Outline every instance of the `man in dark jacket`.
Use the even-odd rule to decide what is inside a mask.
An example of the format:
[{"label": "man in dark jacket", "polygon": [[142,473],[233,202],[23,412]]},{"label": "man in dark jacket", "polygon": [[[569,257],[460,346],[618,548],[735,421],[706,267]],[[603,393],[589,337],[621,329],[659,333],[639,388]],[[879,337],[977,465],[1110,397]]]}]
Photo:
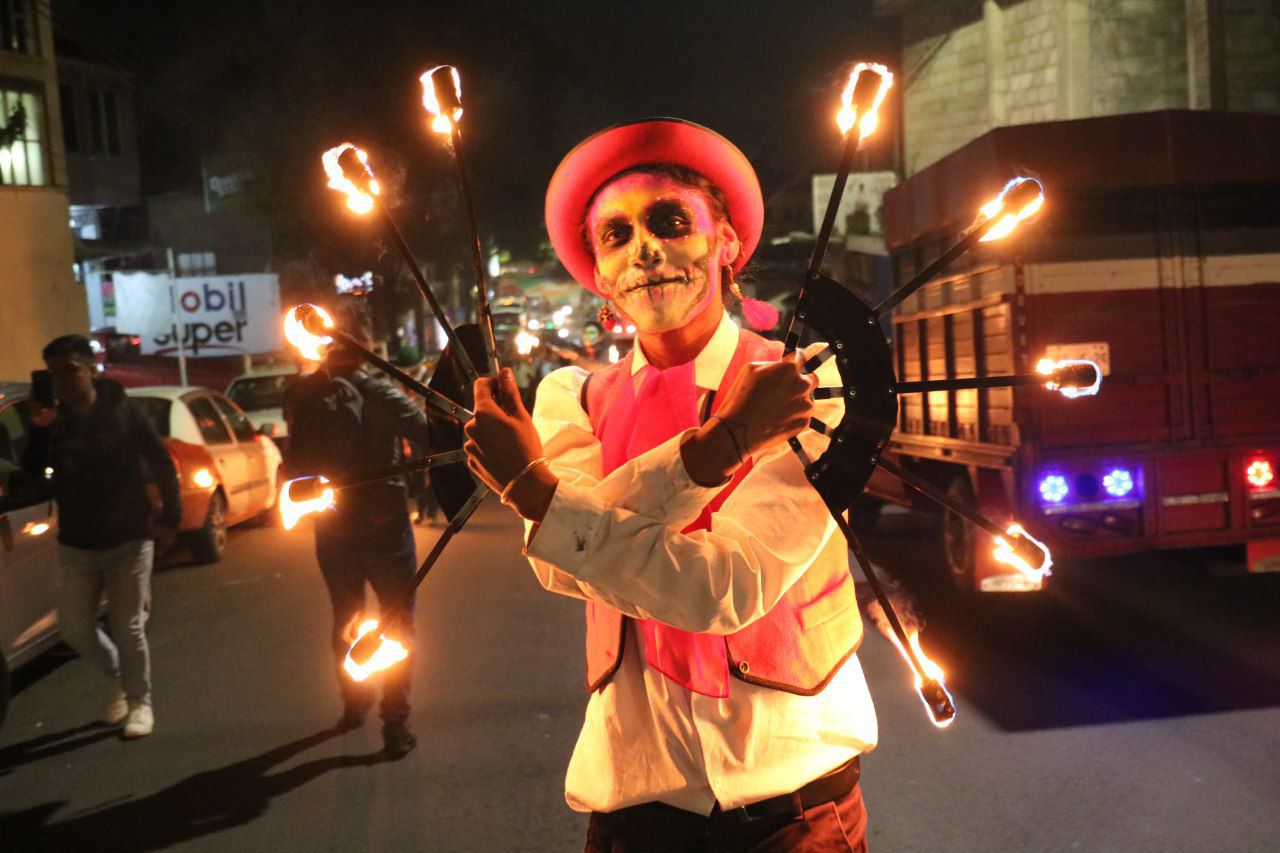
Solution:
[{"label": "man in dark jacket", "polygon": [[[30,440],[23,456],[23,469],[32,481],[44,481],[50,469],[53,495],[58,507],[59,627],[63,640],[110,679],[112,689],[103,721],[111,725],[123,724],[126,738],[147,736],[153,729],[149,651],[144,628],[154,554],[172,545],[181,516],[179,485],[172,458],[152,423],[116,381],[95,378],[95,361],[88,339],[69,334],[51,341],[43,351],[58,405],[51,409],[32,399]],[[147,483],[152,478],[158,483],[164,507],[154,526]],[[111,636],[97,627],[98,604],[105,592]]]},{"label": "man in dark jacket", "polygon": [[[285,395],[284,407],[293,456],[291,475],[347,475],[387,467],[403,461],[402,439],[407,438],[424,454],[429,446],[427,417],[421,407],[383,377],[367,373],[360,358],[336,346],[316,374],[296,380]],[[382,609],[404,590],[416,570],[415,543],[407,505],[407,490],[404,477],[342,490],[333,511],[321,513],[315,519],[317,557],[333,607],[332,640],[344,710],[338,726],[345,730],[361,725],[375,697],[369,684],[356,684],[341,666],[365,608],[365,584],[371,585]],[[397,757],[408,753],[417,743],[408,728],[411,657],[383,673],[380,710],[386,751]],[[334,307],[336,325],[372,349],[372,326],[364,302],[349,296]],[[410,640],[413,621],[411,600],[402,623]]]}]

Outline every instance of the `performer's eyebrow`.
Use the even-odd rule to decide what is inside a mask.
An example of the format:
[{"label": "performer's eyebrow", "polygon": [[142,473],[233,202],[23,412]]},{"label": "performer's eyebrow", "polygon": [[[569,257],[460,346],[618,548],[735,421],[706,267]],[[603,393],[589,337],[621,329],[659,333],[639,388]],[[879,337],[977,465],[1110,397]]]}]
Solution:
[{"label": "performer's eyebrow", "polygon": [[611,227],[618,226],[626,226],[628,223],[626,217],[620,214],[613,214],[601,220],[597,223],[596,230],[597,235],[604,235]]}]

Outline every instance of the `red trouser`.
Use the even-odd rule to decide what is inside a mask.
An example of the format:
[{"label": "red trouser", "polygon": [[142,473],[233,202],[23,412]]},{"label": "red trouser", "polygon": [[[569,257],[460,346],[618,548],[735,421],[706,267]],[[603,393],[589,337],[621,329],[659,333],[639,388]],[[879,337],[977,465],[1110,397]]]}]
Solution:
[{"label": "red trouser", "polygon": [[735,814],[703,816],[662,804],[645,804],[607,813],[592,813],[585,848],[586,853],[659,853],[729,853],[733,851],[805,851],[811,853],[830,851],[866,851],[867,817],[860,786],[856,784],[848,794],[833,801],[806,809],[797,808],[793,814],[744,821]]}]

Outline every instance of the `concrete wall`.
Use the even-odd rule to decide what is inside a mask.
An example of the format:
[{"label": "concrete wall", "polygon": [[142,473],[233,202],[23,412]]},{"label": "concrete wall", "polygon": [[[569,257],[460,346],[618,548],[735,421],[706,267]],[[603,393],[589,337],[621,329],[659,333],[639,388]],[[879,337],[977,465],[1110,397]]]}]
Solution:
[{"label": "concrete wall", "polygon": [[[63,88],[69,88],[72,99],[69,109],[74,110],[77,127],[77,146],[66,150],[70,204],[121,207],[141,205],[141,197],[135,114],[132,85],[128,75],[114,69],[68,58],[58,58],[58,80]],[[118,153],[94,149],[92,142],[90,92],[104,94],[109,92],[115,96],[120,145]]]},{"label": "concrete wall", "polygon": [[876,0],[877,14],[901,17],[903,37],[904,168],[908,177],[996,126],[1178,108],[1280,111],[1280,18],[1273,0],[1024,0],[1017,2],[966,0]]},{"label": "concrete wall", "polygon": [[73,251],[66,186],[66,171],[52,34],[47,17],[35,15],[37,49],[29,55],[0,51],[0,77],[6,85],[40,92],[44,102],[45,152],[53,184],[43,187],[0,187],[0,379],[27,379],[30,370],[41,366],[40,349],[58,334],[88,331],[87,307],[83,288],[75,282],[72,269]]},{"label": "concrete wall", "polygon": [[57,188],[0,188],[0,379],[22,380],[28,377],[30,370],[41,366],[40,351],[52,337],[68,333],[88,333],[88,315],[84,288],[73,280],[73,253],[68,221],[68,206],[65,194]]}]

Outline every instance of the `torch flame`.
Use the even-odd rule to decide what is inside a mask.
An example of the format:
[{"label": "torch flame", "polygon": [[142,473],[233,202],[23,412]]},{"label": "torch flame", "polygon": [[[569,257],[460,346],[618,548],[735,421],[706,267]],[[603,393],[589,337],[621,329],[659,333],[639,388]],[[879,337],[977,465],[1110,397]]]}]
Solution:
[{"label": "torch flame", "polygon": [[[343,666],[348,675],[356,682],[363,682],[373,674],[385,670],[408,657],[408,651],[404,644],[380,634],[381,644],[370,658],[362,664],[355,661],[350,650],[345,658]],[[353,647],[365,636],[380,627],[377,619],[369,619],[360,624]]]},{"label": "torch flame", "polygon": [[[924,653],[920,645],[918,630],[909,630],[907,636],[910,648],[928,677],[928,684],[912,666],[916,689],[930,716],[930,719],[937,728],[946,728],[955,721],[954,706],[945,687],[945,674],[941,667]],[[884,631],[885,635],[890,639],[906,661],[911,665],[912,657],[893,631]],[[949,707],[949,713],[939,708],[926,697],[926,685],[931,688],[930,692],[936,694],[940,693]]]},{"label": "torch flame", "polygon": [[[1044,578],[1051,574],[1052,560],[1050,553],[1044,544],[1030,535],[1018,523],[1011,523],[1006,529],[1007,539],[1003,537],[995,537],[996,545],[993,556],[998,561],[1012,566],[1028,579],[1038,584],[1043,582]],[[1017,551],[1019,545],[1026,551],[1038,550],[1041,561],[1039,566],[1032,565],[1025,554]]]},{"label": "torch flame", "polygon": [[[330,486],[328,478],[321,477],[305,477],[287,481],[282,487],[279,500],[282,523],[285,530],[292,530],[301,518],[310,513],[332,509],[335,505],[335,490]],[[298,492],[305,496],[294,497],[295,485]]]},{"label": "torch flame", "polygon": [[325,171],[329,179],[328,186],[345,194],[348,207],[357,214],[366,214],[374,208],[374,197],[380,193],[380,185],[370,170],[366,182],[366,188],[362,189],[345,174],[339,159],[346,150],[352,149],[363,166],[368,170],[368,156],[366,152],[350,143],[343,143],[324,152],[322,160]]},{"label": "torch flame", "polygon": [[[864,139],[872,133],[878,125],[878,111],[893,83],[893,74],[884,65],[873,63],[859,63],[852,71],[841,97],[842,105],[837,115],[837,122],[842,134],[848,134],[856,122],[859,127],[859,138]],[[855,93],[859,91],[858,86],[859,78],[864,72],[878,76],[878,87],[870,105],[855,103]]]},{"label": "torch flame", "polygon": [[[981,238],[979,242],[988,242],[1000,239],[1011,233],[1020,222],[1033,216],[1042,208],[1045,201],[1043,187],[1037,179],[1024,177],[1015,177],[1009,181],[995,198],[981,207],[979,216],[981,220],[989,220],[1001,217],[995,226]],[[1016,210],[1007,210],[1006,205],[1012,207],[1020,203],[1021,207]],[[1021,200],[1033,191],[1036,195],[1025,201]],[[1012,194],[1013,198],[1008,198]]]},{"label": "torch flame", "polygon": [[[431,69],[421,75],[420,80],[423,87],[423,105],[432,117],[431,127],[434,132],[445,134],[451,133],[454,123],[462,116],[460,74],[454,66],[442,65]],[[451,73],[453,82],[455,107],[447,114],[442,107],[437,94],[433,77],[437,71],[448,68]]]},{"label": "torch flame", "polygon": [[323,329],[331,329],[336,326],[330,314],[319,306],[307,303],[290,309],[284,318],[284,335],[287,341],[296,348],[307,361],[321,361],[325,356],[325,350],[333,341],[332,336],[317,333]]},{"label": "torch flame", "polygon": [[[1053,378],[1045,383],[1045,387],[1050,390],[1057,391],[1069,399],[1075,399],[1079,397],[1096,395],[1099,391],[1103,372],[1097,363],[1086,359],[1071,359],[1055,360],[1043,357],[1036,365],[1037,372]],[[1061,370],[1077,365],[1088,365],[1092,367],[1094,372],[1094,380],[1089,386],[1080,386],[1062,383],[1057,375]]]}]

